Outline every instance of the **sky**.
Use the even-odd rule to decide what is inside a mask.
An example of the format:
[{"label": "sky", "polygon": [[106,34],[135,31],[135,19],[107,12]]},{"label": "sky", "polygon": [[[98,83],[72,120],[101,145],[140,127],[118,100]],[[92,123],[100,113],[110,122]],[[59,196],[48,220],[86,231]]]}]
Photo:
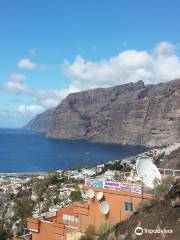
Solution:
[{"label": "sky", "polygon": [[67,0],[0,0],[0,127],[17,128],[22,126],[36,115],[49,108],[57,106],[69,93],[100,87],[107,87],[142,80],[147,84],[155,84],[159,82],[165,82],[180,77],[180,37],[179,30],[180,16],[179,12],[180,4],[179,0],[153,0],[149,1],[139,0]]}]

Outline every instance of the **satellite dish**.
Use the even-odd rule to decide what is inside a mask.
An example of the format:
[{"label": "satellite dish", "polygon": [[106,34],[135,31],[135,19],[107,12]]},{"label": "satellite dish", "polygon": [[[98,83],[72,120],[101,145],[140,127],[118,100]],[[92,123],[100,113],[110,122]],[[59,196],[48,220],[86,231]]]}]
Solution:
[{"label": "satellite dish", "polygon": [[110,211],[109,205],[106,201],[102,201],[100,205],[100,211],[105,215],[109,213],[109,209]]},{"label": "satellite dish", "polygon": [[136,163],[136,170],[138,175],[142,180],[142,181],[146,187],[151,188],[151,189],[154,188],[155,181],[160,182],[161,180],[161,175],[158,169],[153,163],[151,160],[147,159],[138,159]]},{"label": "satellite dish", "polygon": [[88,189],[87,194],[90,199],[94,198],[95,196],[95,194],[93,190],[92,189]]},{"label": "satellite dish", "polygon": [[99,192],[97,195],[97,199],[98,201],[102,200],[104,194],[102,193],[104,192]]}]

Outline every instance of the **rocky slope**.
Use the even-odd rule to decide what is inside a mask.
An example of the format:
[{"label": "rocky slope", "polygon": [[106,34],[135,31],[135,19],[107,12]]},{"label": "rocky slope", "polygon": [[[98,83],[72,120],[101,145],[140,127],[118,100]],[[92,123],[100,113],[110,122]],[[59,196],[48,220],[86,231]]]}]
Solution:
[{"label": "rocky slope", "polygon": [[179,170],[178,169],[180,170],[180,148],[177,149],[170,154],[163,162],[162,160],[160,167],[162,168],[171,169],[175,169]]},{"label": "rocky slope", "polygon": [[109,143],[130,144],[153,146],[161,146],[173,143],[180,139],[180,80],[175,80],[170,82],[153,85],[144,85],[143,81],[107,88],[100,88],[71,94],[62,101],[57,107],[39,115],[24,128],[31,130],[43,132],[49,137],[53,138],[76,139],[85,139],[97,142]]},{"label": "rocky slope", "polygon": [[53,127],[53,115],[54,109],[52,108],[53,109],[49,109],[42,113],[35,116],[36,117],[32,119],[27,125],[22,128],[24,129],[31,130],[36,132],[45,133],[50,129]]}]

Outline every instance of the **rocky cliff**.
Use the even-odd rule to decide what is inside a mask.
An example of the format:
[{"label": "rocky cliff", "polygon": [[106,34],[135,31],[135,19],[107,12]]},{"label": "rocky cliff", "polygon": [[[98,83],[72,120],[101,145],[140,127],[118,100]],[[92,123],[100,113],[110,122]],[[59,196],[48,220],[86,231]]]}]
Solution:
[{"label": "rocky cliff", "polygon": [[53,109],[49,109],[40,114],[36,115],[35,118],[32,119],[27,125],[23,127],[23,129],[30,130],[41,133],[45,133],[50,129],[53,127],[53,115],[54,109],[52,108]]},{"label": "rocky cliff", "polygon": [[100,88],[71,94],[64,99],[56,108],[47,111],[34,118],[25,128],[30,130],[44,132],[49,137],[53,138],[76,139],[85,139],[96,142],[111,143],[144,145],[149,146],[161,146],[171,144],[180,139],[180,80],[175,80],[166,83],[162,83],[155,85],[144,85],[143,81],[107,88]]}]

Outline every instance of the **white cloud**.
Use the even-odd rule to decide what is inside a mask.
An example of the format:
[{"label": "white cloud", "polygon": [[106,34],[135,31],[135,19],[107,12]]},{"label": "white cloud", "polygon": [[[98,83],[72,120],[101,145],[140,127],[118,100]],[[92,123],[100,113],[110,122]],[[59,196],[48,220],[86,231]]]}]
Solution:
[{"label": "white cloud", "polygon": [[62,98],[66,96],[66,94],[65,94],[68,90],[53,90],[36,89],[32,89],[23,84],[19,82],[18,82],[9,81],[4,84],[3,89],[7,92],[15,93],[21,95],[26,95],[32,98],[32,100],[41,103],[39,104],[47,108],[56,106]]},{"label": "white cloud", "polygon": [[24,58],[26,59],[20,59],[22,60],[18,61],[17,66],[18,68],[26,70],[32,70],[36,69],[44,71],[48,69],[48,66],[45,64],[38,64],[33,62],[28,59]]},{"label": "white cloud", "polygon": [[[5,91],[13,93],[27,95],[31,100],[31,104],[27,105],[22,104],[18,108],[18,112],[27,113],[36,113],[44,109],[57,106],[61,100],[71,93],[99,87],[106,87],[123,84],[129,82],[135,82],[142,79],[146,83],[155,83],[168,81],[173,79],[180,78],[180,60],[174,45],[168,42],[161,42],[150,52],[146,51],[128,50],[121,52],[116,56],[98,62],[85,60],[82,56],[78,55],[74,62],[65,61],[62,67],[65,74],[69,77],[71,81],[68,87],[63,89],[33,89],[29,87],[23,82],[26,78],[24,75],[12,73],[3,88]],[[35,64],[39,70],[41,65]]]},{"label": "white cloud", "polygon": [[174,45],[168,42],[160,42],[155,48],[152,52],[131,50],[127,50],[120,53],[116,56],[97,62],[89,61],[78,55],[73,63],[66,60],[63,65],[63,69],[65,74],[71,79],[73,87],[82,90],[94,88],[99,87],[106,87],[114,85],[117,85],[129,82],[135,82],[139,80],[144,80],[145,83],[154,83],[163,82],[174,79],[180,77],[180,61],[179,57],[176,53],[176,49]]},{"label": "white cloud", "polygon": [[164,41],[160,43],[156,46],[155,51],[155,53],[159,55],[171,55],[175,53],[175,47],[172,43]]},{"label": "white cloud", "polygon": [[12,73],[9,77],[7,82],[4,84],[2,88],[7,92],[15,93],[20,94],[20,93],[23,94],[27,94],[29,90],[27,86],[23,83],[22,82],[26,80],[26,76],[22,74],[14,73]]},{"label": "white cloud", "polygon": [[16,82],[21,82],[25,80],[26,80],[26,76],[22,74],[12,73],[9,77],[9,81]]},{"label": "white cloud", "polygon": [[18,107],[17,111],[20,113],[38,113],[43,111],[44,109],[42,106],[33,104],[34,105],[28,105],[22,104]]},{"label": "white cloud", "polygon": [[46,99],[41,99],[40,101],[42,105],[48,108],[54,107],[58,105],[59,104],[59,100],[58,99],[50,98],[44,98]]},{"label": "white cloud", "polygon": [[3,89],[8,92],[16,93],[20,94],[18,93],[24,93],[25,95],[28,91],[28,88],[24,85],[18,82],[8,81],[8,82],[4,84]]},{"label": "white cloud", "polygon": [[17,64],[18,68],[23,69],[30,70],[35,69],[39,66],[37,64],[32,62],[28,59],[21,59]]}]

